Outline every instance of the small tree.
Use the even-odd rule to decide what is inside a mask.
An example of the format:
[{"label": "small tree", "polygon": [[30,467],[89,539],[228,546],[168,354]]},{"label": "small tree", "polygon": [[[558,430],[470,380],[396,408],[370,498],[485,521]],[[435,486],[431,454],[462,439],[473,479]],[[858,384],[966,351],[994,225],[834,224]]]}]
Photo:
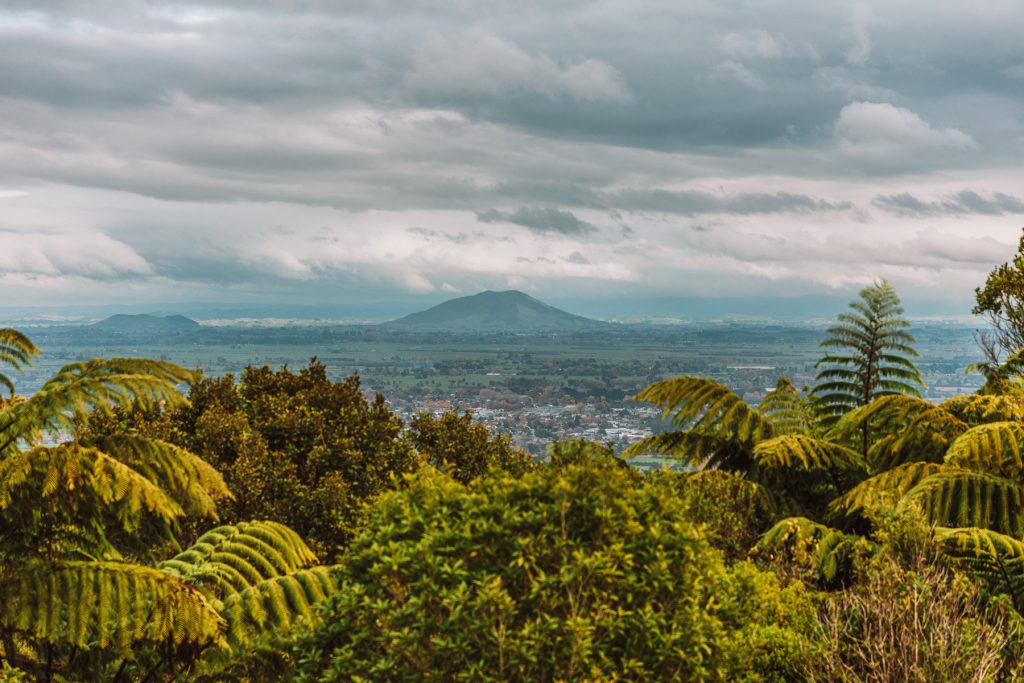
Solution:
[{"label": "small tree", "polygon": [[976,336],[977,341],[990,364],[998,366],[1003,353],[1012,354],[1024,347],[1024,234],[1021,236],[1016,254],[1012,260],[997,267],[990,272],[983,287],[975,289],[976,304],[971,313],[981,316],[992,328],[987,331],[979,331]]},{"label": "small tree", "polygon": [[[883,280],[861,290],[858,298],[849,304],[850,311],[838,315],[838,324],[827,329],[827,336],[820,346],[827,351],[814,367],[819,368],[814,392],[827,424],[834,422],[842,415],[857,407],[867,405],[880,396],[891,394],[919,396],[924,384],[918,369],[911,359],[919,355],[912,345],[915,340],[907,331],[911,324],[902,317],[904,310],[894,289],[888,281]],[[862,451],[867,452],[869,432],[865,422],[862,438]]]}]

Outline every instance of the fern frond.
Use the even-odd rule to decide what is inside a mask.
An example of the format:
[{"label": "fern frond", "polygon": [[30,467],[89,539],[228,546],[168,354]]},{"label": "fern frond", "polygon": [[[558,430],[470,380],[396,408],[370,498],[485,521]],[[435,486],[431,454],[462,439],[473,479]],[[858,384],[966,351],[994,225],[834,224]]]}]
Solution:
[{"label": "fern frond", "polygon": [[755,442],[771,436],[772,430],[768,420],[749,406],[730,389],[711,379],[689,376],[683,376],[655,382],[633,397],[635,400],[650,402],[661,408],[663,418],[672,415],[672,423],[681,428],[711,436],[721,436],[747,442]]},{"label": "fern frond", "polygon": [[770,557],[782,552],[786,553],[793,557],[802,557],[824,582],[832,582],[842,577],[849,570],[854,554],[870,549],[870,543],[861,537],[847,534],[804,517],[790,517],[780,521],[763,535],[755,548],[758,554]]},{"label": "fern frond", "polygon": [[[38,355],[40,351],[26,336],[19,331],[3,327],[0,331],[0,364],[8,366],[15,370],[20,370],[30,366],[32,358]],[[4,374],[0,372],[0,385],[12,395],[15,387],[11,379]]]},{"label": "fern frond", "polygon": [[103,537],[103,521],[114,518],[124,530],[136,530],[147,515],[161,524],[169,525],[184,514],[181,506],[159,487],[140,473],[96,449],[74,444],[65,444],[53,448],[40,447],[16,453],[0,461],[0,519],[10,520],[10,529],[26,530],[30,518],[38,525],[40,512],[55,515],[54,519],[69,515],[90,521],[96,528],[97,536]]},{"label": "fern frond", "polygon": [[229,643],[233,649],[247,649],[269,637],[283,635],[297,623],[307,626],[318,619],[317,605],[331,596],[337,590],[330,567],[314,567],[266,580],[226,597],[219,612],[227,623],[227,635]]},{"label": "fern frond", "polygon": [[788,434],[760,442],[753,449],[754,461],[760,466],[765,468],[810,470],[817,469],[865,469],[864,461],[858,453],[841,445],[803,435]]},{"label": "fern frond", "polygon": [[122,435],[102,437],[93,443],[97,448],[142,474],[165,490],[189,515],[217,519],[216,506],[218,501],[233,498],[220,473],[203,459],[188,451],[163,441],[136,436]]},{"label": "fern frond", "polygon": [[923,399],[900,394],[881,396],[865,406],[860,407],[843,416],[833,427],[830,437],[843,442],[848,442],[857,438],[865,425],[869,424],[872,433],[876,435],[867,455],[868,461],[874,471],[882,471],[908,462],[921,461],[940,462],[949,444],[958,436],[967,430],[968,426],[953,414]]},{"label": "fern frond", "polygon": [[795,385],[786,377],[781,377],[772,391],[767,394],[757,407],[757,411],[765,417],[772,427],[772,433],[776,435],[791,434],[811,434],[815,423],[815,417],[808,401],[801,397]]},{"label": "fern frond", "polygon": [[1024,471],[1024,459],[1021,454],[1024,449],[1024,424],[1013,422],[995,422],[972,427],[953,442],[945,456],[945,462],[951,466],[983,472],[1002,477],[1020,479]]},{"label": "fern frond", "polygon": [[159,565],[161,569],[201,586],[219,596],[223,596],[246,590],[266,580],[290,574],[317,564],[317,558],[300,537],[288,527],[277,522],[259,521],[222,526],[205,533],[188,549]]},{"label": "fern frond", "polygon": [[44,431],[70,433],[76,423],[94,411],[109,415],[116,406],[126,406],[134,402],[144,406],[162,404],[177,405],[185,400],[176,385],[191,381],[195,374],[169,362],[144,359],[95,359],[67,365],[45,383],[41,389],[25,401],[0,414],[0,456],[12,451],[19,440],[28,440],[32,434]]},{"label": "fern frond", "polygon": [[993,593],[1010,595],[1018,612],[1024,607],[1024,541],[988,529],[974,528],[937,528],[935,534],[944,554],[956,568],[983,581]]},{"label": "fern frond", "polygon": [[830,506],[836,513],[853,514],[867,510],[886,504],[895,504],[909,491],[925,478],[942,470],[942,466],[934,463],[920,462],[910,462],[881,473],[863,481],[835,500]]},{"label": "fern frond", "polygon": [[974,471],[944,468],[942,470],[925,478],[905,495],[904,503],[918,504],[931,524],[944,527],[979,527],[1018,537],[1024,534],[1024,487],[1010,480]]},{"label": "fern frond", "polygon": [[110,562],[68,562],[57,564],[33,561],[0,581],[0,621],[5,627],[48,642],[69,644],[79,647],[128,648],[140,641],[180,644],[222,644],[222,620],[210,603],[200,591],[165,572],[143,566]]},{"label": "fern frond", "polygon": [[1024,421],[1024,398],[1013,395],[988,394],[984,395],[973,394],[955,396],[942,403],[940,407],[971,426],[994,422],[1015,421]]}]

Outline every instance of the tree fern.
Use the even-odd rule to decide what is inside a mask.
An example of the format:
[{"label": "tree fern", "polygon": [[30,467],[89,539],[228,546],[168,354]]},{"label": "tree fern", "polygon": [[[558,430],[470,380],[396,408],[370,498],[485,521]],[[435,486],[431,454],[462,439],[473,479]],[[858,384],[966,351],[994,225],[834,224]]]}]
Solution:
[{"label": "tree fern", "polygon": [[[821,369],[817,375],[814,393],[825,414],[825,422],[834,421],[856,407],[866,405],[879,396],[889,394],[907,394],[919,397],[923,381],[917,368],[911,359],[919,356],[913,347],[914,339],[907,331],[909,324],[902,316],[903,309],[893,287],[883,280],[861,290],[858,299],[849,304],[850,312],[840,314],[836,325],[827,329],[827,338],[820,344],[827,352],[815,365]],[[862,452],[867,452],[868,432],[866,425],[862,435]]]},{"label": "tree fern", "polygon": [[221,597],[253,587],[265,580],[287,575],[312,566],[317,563],[317,558],[297,534],[286,526],[275,522],[261,521],[221,526],[202,535],[191,547],[160,565],[162,569],[199,585]]},{"label": "tree fern", "polygon": [[858,453],[841,445],[803,435],[787,434],[760,442],[753,449],[754,459],[758,466],[767,468],[797,470],[830,469],[840,470],[849,469],[864,469],[864,461]]},{"label": "tree fern", "polygon": [[829,436],[841,442],[862,445],[863,430],[870,427],[874,436],[866,455],[872,470],[878,472],[912,461],[941,462],[950,443],[968,429],[968,425],[948,410],[917,397],[896,394],[882,396],[865,405],[852,410],[835,422]]},{"label": "tree fern", "polygon": [[636,395],[633,399],[651,402],[661,408],[663,417],[672,416],[672,422],[679,430],[651,436],[631,445],[624,453],[626,457],[653,452],[674,456],[693,466],[714,467],[745,472],[751,465],[751,449],[754,443],[772,435],[772,427],[767,418],[749,406],[730,389],[713,380],[697,377],[683,376],[654,383]]},{"label": "tree fern", "polygon": [[787,377],[780,377],[774,389],[767,394],[757,407],[757,411],[763,415],[772,427],[772,431],[774,435],[793,434],[812,434],[816,426],[816,416],[810,402],[800,396],[798,390]]},{"label": "tree fern", "polygon": [[952,466],[984,472],[1002,477],[1020,479],[1024,471],[1024,459],[1021,454],[1024,449],[1024,424],[1016,422],[996,422],[971,428],[954,441],[947,452],[945,458],[946,463]]},{"label": "tree fern", "polygon": [[672,415],[672,424],[678,427],[709,435],[727,435],[742,441],[756,441],[771,435],[771,427],[767,419],[749,406],[730,389],[711,379],[687,376],[683,376],[654,383],[632,398],[637,400],[650,402],[662,409],[662,418]]},{"label": "tree fern", "polygon": [[71,433],[77,420],[81,420],[94,411],[110,413],[115,405],[130,405],[133,401],[145,406],[157,403],[178,404],[185,400],[175,385],[191,380],[195,374],[168,362],[143,359],[95,359],[65,366],[28,399],[0,413],[0,457],[16,448],[18,441],[23,441],[42,431]]},{"label": "tree fern", "polygon": [[982,473],[965,470],[946,468],[925,478],[906,494],[904,502],[919,505],[929,522],[937,526],[948,527],[976,527],[988,529],[1016,537],[1024,536],[1024,486],[1010,480]]},{"label": "tree fern", "polygon": [[848,514],[858,513],[884,505],[895,506],[903,497],[908,492],[924,479],[942,470],[943,466],[938,464],[925,462],[909,462],[883,472],[861,482],[834,501],[831,506],[833,511]]},{"label": "tree fern", "polygon": [[988,529],[972,528],[938,528],[935,533],[945,555],[957,569],[966,572],[983,581],[992,593],[1009,595],[1018,612],[1024,611],[1024,541]]},{"label": "tree fern", "polygon": [[[0,365],[6,365],[15,370],[21,370],[31,365],[31,360],[41,352],[24,334],[12,329],[4,328],[0,330]],[[13,395],[15,387],[13,382],[6,374],[0,373],[0,386]]]},{"label": "tree fern", "polygon": [[725,438],[684,431],[674,431],[649,436],[631,444],[623,453],[624,457],[655,453],[671,456],[688,466],[696,468],[718,468],[733,471],[746,472],[751,465],[751,444],[734,439]]},{"label": "tree fern", "polygon": [[81,554],[104,554],[111,549],[105,530],[108,523],[116,523],[122,531],[138,530],[147,516],[166,528],[185,513],[180,505],[162,489],[140,473],[100,451],[75,444],[65,444],[51,448],[39,447],[13,454],[0,462],[0,519],[5,523],[0,533],[8,549],[24,553],[46,548],[51,552],[62,540],[61,530],[66,528],[72,532],[71,538],[92,538],[95,545],[78,549]]},{"label": "tree fern", "polygon": [[756,554],[771,559],[783,554],[786,559],[807,565],[822,582],[831,583],[844,579],[850,570],[856,554],[871,551],[871,544],[864,539],[824,525],[804,517],[790,517],[780,521],[762,536],[755,549]]},{"label": "tree fern", "polygon": [[1024,421],[1024,397],[1017,395],[995,394],[972,394],[955,396],[942,403],[940,407],[969,425],[973,426],[986,423],[1008,421]]},{"label": "tree fern", "polygon": [[6,627],[47,642],[69,644],[79,647],[128,648],[140,641],[204,644],[222,643],[222,619],[199,590],[160,570],[135,565],[112,562],[31,562],[4,578],[0,584],[0,618]]},{"label": "tree fern", "polygon": [[285,633],[298,623],[308,626],[318,618],[317,605],[334,594],[336,588],[330,567],[314,567],[266,580],[224,598],[220,611],[221,616],[226,620],[229,643],[236,651],[248,648],[272,635]]},{"label": "tree fern", "polygon": [[218,501],[233,497],[219,472],[200,457],[179,447],[159,440],[127,435],[105,437],[95,440],[94,444],[98,449],[132,468],[159,486],[180,504],[187,515],[212,519],[217,519],[216,505]]}]

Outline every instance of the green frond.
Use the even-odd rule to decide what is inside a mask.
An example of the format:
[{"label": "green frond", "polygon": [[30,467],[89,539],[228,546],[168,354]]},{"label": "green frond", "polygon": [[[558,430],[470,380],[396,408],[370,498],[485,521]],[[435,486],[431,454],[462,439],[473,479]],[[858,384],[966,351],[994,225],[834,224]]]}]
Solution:
[{"label": "green frond", "polygon": [[188,451],[163,441],[136,436],[122,435],[106,437],[96,440],[94,444],[97,448],[142,474],[165,490],[189,515],[217,519],[216,506],[218,501],[233,498],[220,473],[203,459]]},{"label": "green frond", "polygon": [[83,419],[93,411],[110,414],[115,406],[126,406],[134,402],[144,406],[160,404],[177,405],[185,400],[176,386],[194,379],[194,373],[168,362],[144,359],[96,359],[67,365],[45,383],[42,388],[25,401],[0,413],[0,456],[13,450],[19,440],[26,440],[33,434],[43,431],[70,433],[76,422]]},{"label": "green frond", "polygon": [[1024,487],[1011,480],[973,471],[943,468],[943,470],[926,477],[905,495],[904,502],[918,505],[930,523],[941,527],[979,527],[1018,537],[1024,535]]},{"label": "green frond", "polygon": [[[40,351],[27,336],[16,330],[3,327],[0,331],[0,365],[5,365],[19,371],[30,366],[32,358],[39,355]],[[0,372],[0,385],[13,395],[14,387],[12,380]]]},{"label": "green frond", "polygon": [[809,470],[818,469],[864,469],[865,465],[860,455],[854,451],[838,444],[798,434],[788,434],[757,443],[753,450],[755,462],[761,467],[772,468]]},{"label": "green frond", "polygon": [[841,578],[849,571],[854,554],[869,550],[871,544],[861,537],[847,534],[804,517],[790,517],[780,521],[763,535],[755,548],[755,553],[769,558],[784,552],[792,558],[803,558],[824,582],[829,583]]},{"label": "green frond", "polygon": [[1024,460],[1021,455],[1024,448],[1024,424],[1016,422],[997,422],[976,426],[966,431],[953,442],[945,456],[945,462],[950,466],[973,470],[1007,478],[1020,479],[1024,471]]},{"label": "green frond", "polygon": [[679,427],[708,435],[722,436],[742,441],[755,442],[771,435],[771,426],[765,418],[749,406],[730,389],[711,379],[689,376],[683,376],[655,382],[633,397],[635,400],[650,402],[661,408],[663,418],[672,415],[672,423]]},{"label": "green frond", "polygon": [[831,506],[833,511],[848,514],[852,514],[872,509],[881,505],[893,505],[925,478],[942,470],[942,466],[934,463],[922,462],[910,462],[883,472],[863,481],[835,500]]},{"label": "green frond", "polygon": [[1009,395],[987,394],[983,395],[974,394],[955,396],[942,403],[941,407],[967,424],[973,426],[986,423],[1010,421],[1024,421],[1024,397]]},{"label": "green frond", "polygon": [[165,572],[143,566],[109,562],[69,562],[57,564],[33,561],[0,581],[0,622],[6,628],[53,643],[71,644],[78,647],[129,648],[141,641],[175,644],[203,644],[223,642],[221,617],[200,591]]},{"label": "green frond", "polygon": [[221,526],[202,535],[191,547],[159,565],[161,569],[201,586],[221,597],[253,587],[266,580],[290,574],[317,564],[317,558],[300,537],[288,527],[277,522],[260,521]]},{"label": "green frond", "polygon": [[24,530],[31,520],[40,525],[40,515],[82,517],[95,523],[98,536],[103,537],[102,524],[105,519],[114,518],[124,530],[136,530],[147,516],[167,526],[184,514],[180,505],[155,484],[137,471],[95,449],[70,443],[50,448],[42,447],[15,453],[0,462],[0,519],[8,520],[11,528]]},{"label": "green frond", "polygon": [[852,410],[837,421],[829,435],[835,440],[848,443],[859,438],[861,431],[867,423],[875,436],[867,455],[867,459],[873,471],[883,471],[906,463],[919,461],[940,462],[951,442],[968,428],[966,424],[950,412],[923,399],[906,395],[895,394],[881,396],[868,404]]},{"label": "green frond", "polygon": [[318,605],[335,593],[336,587],[330,567],[314,567],[266,580],[226,597],[219,612],[227,623],[227,638],[232,649],[247,649],[269,637],[279,636],[285,633],[298,623],[308,626],[319,619]]},{"label": "green frond", "polygon": [[813,430],[815,422],[814,413],[809,402],[800,396],[798,390],[787,377],[780,377],[773,391],[769,392],[757,407],[757,411],[765,417],[772,427],[772,433],[776,435],[789,434],[810,434]]},{"label": "green frond", "polygon": [[1019,612],[1024,606],[1024,541],[988,529],[976,528],[938,528],[935,533],[944,554],[957,569],[967,573],[984,582],[992,593],[1010,595]]}]

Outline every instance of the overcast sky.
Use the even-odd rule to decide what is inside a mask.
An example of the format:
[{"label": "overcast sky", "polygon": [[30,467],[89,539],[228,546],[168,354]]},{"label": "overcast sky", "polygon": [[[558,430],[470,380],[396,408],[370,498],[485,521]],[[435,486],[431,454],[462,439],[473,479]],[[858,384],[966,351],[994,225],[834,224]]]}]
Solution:
[{"label": "overcast sky", "polygon": [[0,0],[0,279],[7,304],[214,301],[318,302],[399,299],[518,287],[540,297],[789,294],[853,291],[877,277],[889,277],[905,297],[967,299],[992,267],[1013,255],[1024,219],[1024,5],[1014,0],[847,3],[701,0],[257,0],[184,3],[137,0]]}]

